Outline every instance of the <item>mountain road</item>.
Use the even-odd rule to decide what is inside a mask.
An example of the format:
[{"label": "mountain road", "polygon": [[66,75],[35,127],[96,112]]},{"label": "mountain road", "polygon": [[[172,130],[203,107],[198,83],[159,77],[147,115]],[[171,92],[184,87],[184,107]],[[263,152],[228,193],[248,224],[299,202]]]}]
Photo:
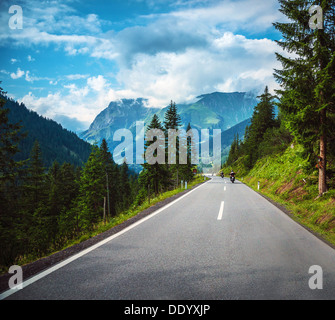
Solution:
[{"label": "mountain road", "polygon": [[[94,247],[24,282],[23,289],[8,293],[5,299],[107,299],[122,300],[135,299],[140,300],[171,299],[176,300],[274,299],[335,299],[335,250],[294,221],[278,208],[238,180],[233,184],[226,178],[212,177],[212,179],[196,188],[164,207]],[[310,273],[311,266],[320,266],[322,271],[321,277],[314,281],[314,273]],[[322,288],[311,289],[310,282],[321,281]]]}]

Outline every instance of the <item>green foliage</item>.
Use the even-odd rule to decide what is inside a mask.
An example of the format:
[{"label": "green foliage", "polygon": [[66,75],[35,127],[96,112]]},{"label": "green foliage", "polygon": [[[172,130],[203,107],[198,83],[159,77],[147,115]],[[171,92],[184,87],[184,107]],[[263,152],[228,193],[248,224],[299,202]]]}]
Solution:
[{"label": "green foliage", "polygon": [[249,163],[247,164],[250,169],[252,167],[259,157],[262,151],[260,147],[261,142],[263,142],[265,133],[268,129],[272,129],[276,124],[274,110],[274,104],[273,100],[274,98],[268,91],[268,87],[266,87],[264,93],[260,96],[260,100],[259,104],[255,107],[250,126],[246,129],[244,144],[243,146],[245,154],[248,155]]},{"label": "green foliage", "polygon": [[[287,127],[297,141],[304,146],[305,156],[309,159],[310,167],[314,167],[317,162],[317,156],[320,156],[321,162],[319,169],[319,191],[321,195],[327,188],[326,183],[326,174],[327,158],[334,159],[334,153],[328,153],[335,151],[331,145],[334,140],[334,107],[335,87],[334,83],[335,71],[335,17],[334,10],[335,0],[321,1],[302,0],[288,1],[280,0],[281,7],[280,11],[289,18],[291,22],[275,23],[275,27],[282,33],[283,41],[277,41],[278,45],[288,52],[295,54],[291,57],[275,54],[282,65],[283,70],[275,70],[275,77],[281,85],[281,90],[277,90],[280,97],[280,107],[286,118]],[[308,10],[313,5],[320,5],[323,12],[323,27],[312,30],[309,25],[310,16]]]},{"label": "green foliage", "polygon": [[[143,169],[140,175],[140,184],[143,190],[149,190],[149,193],[153,193],[157,196],[160,190],[167,188],[169,181],[170,173],[166,164],[158,163],[158,158],[157,160],[159,150],[165,152],[164,144],[160,146],[159,141],[157,136],[155,136],[152,141],[146,141],[145,146],[145,151],[147,152],[149,147],[155,146],[152,156],[156,162],[150,164],[147,162],[142,165]],[[147,128],[147,132],[150,130],[155,130],[155,129],[163,131],[164,130],[157,116],[158,115],[154,115],[150,123]],[[138,202],[140,200],[143,197],[139,197]],[[140,192],[143,194],[144,191]],[[165,159],[165,153],[164,156]]]},{"label": "green foliage", "polygon": [[175,102],[171,101],[170,105],[165,113],[164,118],[164,127],[166,131],[169,129],[178,129],[181,125],[181,119],[178,113],[177,108]]},{"label": "green foliage", "polygon": [[0,264],[11,264],[15,259],[20,244],[17,238],[15,230],[19,216],[18,211],[18,202],[21,198],[20,193],[21,189],[17,184],[17,180],[21,173],[23,163],[14,160],[14,156],[18,151],[18,143],[22,137],[19,124],[10,124],[8,117],[9,110],[4,108],[5,102],[6,102],[4,98],[5,93],[1,87],[0,90]]},{"label": "green foliage", "polygon": [[234,135],[234,139],[231,145],[229,153],[228,158],[226,161],[226,165],[230,166],[231,165],[240,157],[240,154],[241,142],[239,139],[238,133],[237,135]]}]

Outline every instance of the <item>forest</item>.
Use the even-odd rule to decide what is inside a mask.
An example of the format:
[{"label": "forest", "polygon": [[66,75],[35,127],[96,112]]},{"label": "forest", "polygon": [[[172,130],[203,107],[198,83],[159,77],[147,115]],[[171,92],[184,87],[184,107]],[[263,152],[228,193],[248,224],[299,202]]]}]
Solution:
[{"label": "forest", "polygon": [[[177,188],[180,180],[191,181],[193,177],[193,167],[191,163],[191,139],[188,140],[188,164],[155,164],[151,165],[147,163],[143,164],[143,170],[138,175],[130,171],[125,160],[121,166],[115,163],[104,138],[101,145],[93,145],[87,161],[80,167],[65,161],[60,163],[56,160],[49,166],[45,165],[39,141],[35,140],[27,159],[17,160],[20,150],[19,146],[29,137],[29,132],[19,124],[12,124],[8,118],[9,109],[5,108],[7,99],[1,98],[0,103],[0,129],[1,135],[0,148],[0,264],[2,271],[6,270],[9,266],[27,260],[34,260],[62,249],[72,241],[90,233],[99,224],[104,223],[116,216],[127,211],[131,207],[138,206],[151,195],[156,195]],[[166,112],[163,125],[155,115],[146,130],[157,128],[165,132],[169,129],[178,129],[181,124],[175,103],[171,101],[171,105]],[[146,142],[145,149],[156,141],[158,137],[154,137],[153,141]],[[6,98],[6,94],[1,87],[1,96]],[[168,141],[166,141],[166,156],[168,157]],[[178,139],[177,141],[177,158],[178,156]]]}]

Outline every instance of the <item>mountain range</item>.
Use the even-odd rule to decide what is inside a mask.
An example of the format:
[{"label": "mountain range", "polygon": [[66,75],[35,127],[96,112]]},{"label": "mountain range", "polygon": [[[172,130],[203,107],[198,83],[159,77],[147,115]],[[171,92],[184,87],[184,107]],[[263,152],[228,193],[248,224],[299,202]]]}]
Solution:
[{"label": "mountain range", "polygon": [[[236,133],[242,138],[246,127],[249,123],[255,106],[258,102],[256,95],[252,92],[235,92],[231,93],[213,92],[215,93],[205,94],[197,97],[197,101],[189,104],[177,104],[178,114],[181,116],[182,128],[186,129],[189,122],[192,128],[197,130],[206,129],[212,130],[217,129],[221,129],[222,157],[227,156],[231,144]],[[155,113],[163,124],[164,119],[164,115],[169,106],[162,108],[155,108],[147,107],[149,100],[142,98],[136,99],[122,99],[118,101],[111,101],[107,108],[100,112],[87,130],[78,135],[83,139],[91,143],[96,143],[100,144],[104,137],[112,151],[121,142],[113,141],[113,136],[116,130],[121,129],[129,129],[135,137],[136,133],[136,121],[144,121],[146,127],[149,123]]]},{"label": "mountain range", "polygon": [[[28,109],[24,105],[6,97],[1,97],[7,100],[5,107],[9,109],[9,122],[14,123],[21,122],[23,132],[28,132],[28,136],[19,143],[20,152],[16,156],[16,160],[28,159],[35,139],[39,141],[42,153],[44,165],[48,168],[55,159],[60,163],[68,162],[80,167],[86,162],[91,151],[91,144],[95,143],[100,144],[105,137],[111,151],[121,142],[112,140],[116,129],[129,129],[135,138],[137,121],[144,121],[145,125],[149,124],[155,113],[163,124],[166,108],[149,108],[147,99],[142,98],[134,99],[124,99],[110,102],[107,108],[100,112],[87,130],[78,134],[69,131],[53,120],[45,118]],[[258,102],[256,95],[250,92],[243,92],[225,93],[216,92],[209,94],[205,94],[198,97],[196,102],[188,104],[177,104],[177,109],[182,121],[182,128],[186,129],[189,122],[194,130],[206,129],[221,129],[221,148],[223,157],[227,157],[232,140],[237,133],[241,139],[249,122],[255,106]],[[134,168],[137,172],[140,168]]]}]

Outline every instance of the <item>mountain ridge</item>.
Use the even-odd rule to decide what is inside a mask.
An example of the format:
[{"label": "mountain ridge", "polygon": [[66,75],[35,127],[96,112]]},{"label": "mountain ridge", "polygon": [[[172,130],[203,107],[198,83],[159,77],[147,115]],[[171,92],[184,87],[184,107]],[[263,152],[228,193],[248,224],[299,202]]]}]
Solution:
[{"label": "mountain ridge", "polygon": [[[182,127],[187,127],[189,122],[194,129],[220,129],[224,131],[252,117],[254,107],[258,102],[255,94],[251,92],[235,92],[231,93],[213,92],[213,93],[198,95],[199,100],[193,103],[187,104],[177,104],[178,113],[181,117]],[[98,114],[88,129],[78,135],[83,139],[91,143],[100,143],[104,137],[111,146],[112,144],[113,133],[120,128],[128,129],[135,133],[134,129],[136,121],[144,121],[146,126],[155,113],[162,123],[164,120],[164,114],[168,107],[160,108],[155,108],[147,107],[148,99],[144,98],[139,98],[135,99],[124,99],[110,102],[108,106]]]},{"label": "mountain ridge", "polygon": [[92,146],[78,137],[77,134],[64,128],[54,120],[45,118],[34,111],[29,109],[23,104],[4,96],[0,96],[0,97],[6,101],[5,108],[9,109],[8,118],[10,123],[18,123],[22,126],[21,133],[27,133],[26,137],[19,141],[19,151],[15,156],[16,161],[28,159],[35,140],[39,142],[41,150],[43,163],[45,167],[50,167],[55,160],[61,164],[67,162],[77,166],[82,166],[87,160],[90,154]]}]

